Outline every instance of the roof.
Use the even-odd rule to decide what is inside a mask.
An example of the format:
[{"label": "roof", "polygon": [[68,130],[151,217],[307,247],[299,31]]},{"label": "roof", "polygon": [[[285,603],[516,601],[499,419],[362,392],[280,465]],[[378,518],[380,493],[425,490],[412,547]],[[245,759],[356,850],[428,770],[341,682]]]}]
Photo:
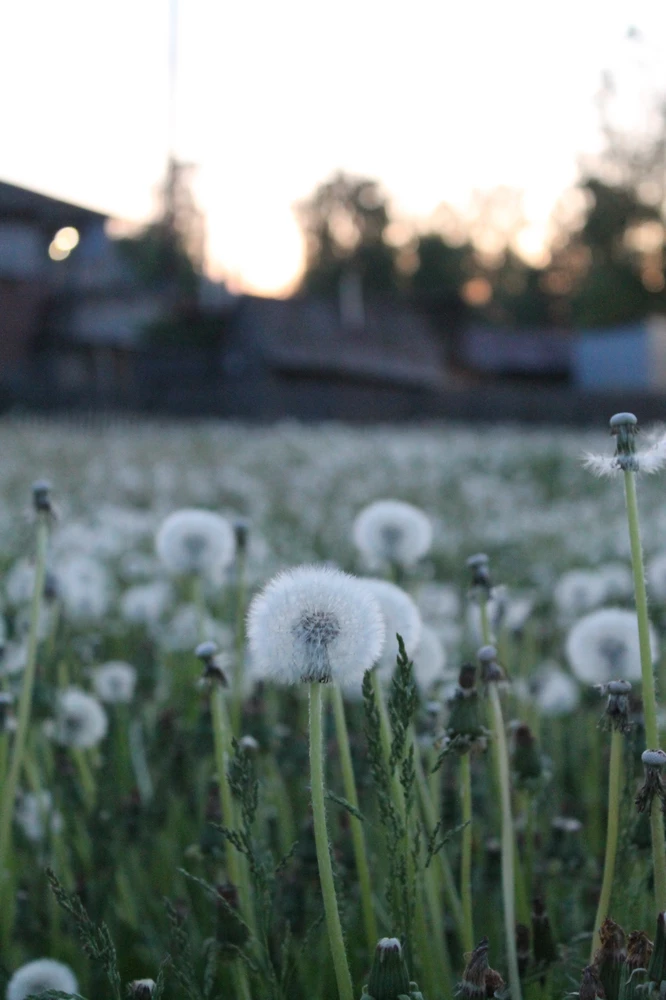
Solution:
[{"label": "roof", "polygon": [[107,214],[77,205],[6,182],[0,181],[0,218],[31,221],[43,221],[55,227],[76,224],[82,225],[95,221],[102,222],[108,218]]},{"label": "roof", "polygon": [[415,386],[440,387],[447,379],[437,343],[437,335],[427,319],[414,310],[394,301],[374,302],[366,306],[363,327],[346,327],[341,323],[336,303],[312,298],[295,298],[284,300],[244,296],[240,304],[235,325],[241,342],[252,341],[272,368],[282,371],[337,374]]}]

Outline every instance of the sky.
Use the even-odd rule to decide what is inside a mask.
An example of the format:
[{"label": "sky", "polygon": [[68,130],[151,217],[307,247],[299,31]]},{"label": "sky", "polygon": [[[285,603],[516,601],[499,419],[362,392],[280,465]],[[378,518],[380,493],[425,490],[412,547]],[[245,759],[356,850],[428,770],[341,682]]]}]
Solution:
[{"label": "sky", "polygon": [[[520,238],[523,250],[537,257],[549,233],[549,215],[562,193],[575,183],[580,156],[601,149],[596,98],[604,70],[617,70],[628,83],[636,57],[626,36],[630,26],[641,32],[642,75],[665,87],[666,7],[662,0],[560,0],[555,5],[529,0],[476,0],[468,5],[448,0],[280,0],[24,0],[0,4],[0,88],[4,96],[0,145],[0,178],[136,222],[148,219],[169,151],[196,166],[195,193],[207,221],[209,271],[239,289],[274,295],[292,286],[302,265],[303,247],[292,206],[338,169],[379,179],[397,214],[424,227],[442,201],[465,213],[475,192],[506,186],[523,190],[527,225]],[[625,123],[632,126],[641,106],[628,103]],[[169,25],[178,24],[175,61]]]}]

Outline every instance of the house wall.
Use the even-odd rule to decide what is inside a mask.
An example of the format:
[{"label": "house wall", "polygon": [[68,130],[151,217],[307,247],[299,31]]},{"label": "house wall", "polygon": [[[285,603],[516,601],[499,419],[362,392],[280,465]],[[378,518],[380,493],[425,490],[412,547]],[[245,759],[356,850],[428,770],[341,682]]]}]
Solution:
[{"label": "house wall", "polygon": [[572,369],[573,383],[582,389],[603,390],[619,388],[648,390],[652,386],[649,337],[645,324],[637,324],[629,326],[604,330],[583,331],[575,337],[572,346]]}]

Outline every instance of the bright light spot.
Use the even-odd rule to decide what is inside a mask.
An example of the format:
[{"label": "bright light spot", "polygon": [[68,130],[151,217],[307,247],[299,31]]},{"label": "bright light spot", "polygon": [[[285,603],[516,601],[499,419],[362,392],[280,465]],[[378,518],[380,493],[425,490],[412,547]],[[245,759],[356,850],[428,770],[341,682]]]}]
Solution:
[{"label": "bright light spot", "polygon": [[49,257],[55,261],[61,261],[66,259],[70,253],[70,249],[64,249],[56,245],[55,239],[53,240],[49,246],[48,251]]},{"label": "bright light spot", "polygon": [[489,281],[483,277],[476,277],[467,281],[462,287],[461,294],[466,303],[472,306],[482,306],[488,304],[492,298],[493,294],[492,287]]},{"label": "bright light spot", "polygon": [[80,237],[76,228],[68,226],[60,229],[56,234],[51,244],[60,251],[69,253],[78,245]]},{"label": "bright light spot", "polygon": [[519,254],[531,266],[540,268],[547,266],[550,262],[550,254],[547,248],[547,234],[544,227],[534,224],[525,227],[518,235],[515,242]]},{"label": "bright light spot", "polygon": [[647,268],[642,275],[642,282],[647,291],[655,293],[661,292],[664,288],[666,284],[663,273],[659,269],[653,268]]},{"label": "bright light spot", "polygon": [[246,215],[239,213],[238,217],[226,216],[226,231],[220,227],[219,242],[215,240],[212,226],[209,247],[209,270],[212,276],[221,276],[225,278],[230,291],[264,295],[287,295],[295,290],[304,262],[304,248],[302,236],[288,208],[283,212],[267,208],[266,213],[257,212],[257,218],[263,220],[261,224],[250,225]]}]

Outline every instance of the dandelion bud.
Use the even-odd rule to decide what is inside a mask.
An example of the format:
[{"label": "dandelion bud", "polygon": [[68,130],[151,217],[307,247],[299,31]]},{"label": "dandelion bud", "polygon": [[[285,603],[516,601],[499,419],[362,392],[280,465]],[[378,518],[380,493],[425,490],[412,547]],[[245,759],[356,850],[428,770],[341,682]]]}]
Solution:
[{"label": "dandelion bud", "polygon": [[458,683],[453,696],[449,703],[450,711],[446,735],[448,739],[459,753],[464,753],[471,749],[475,744],[484,743],[487,733],[481,722],[478,694],[475,684],[476,668],[471,664],[465,664],[461,667]]},{"label": "dandelion bud", "polygon": [[539,779],[542,773],[542,760],[537,748],[536,741],[528,725],[519,722],[514,731],[514,739],[513,768],[519,784],[525,786]]},{"label": "dandelion bud", "polygon": [[529,965],[530,957],[530,929],[524,924],[520,923],[516,925],[516,949],[519,974],[522,978],[525,974]]},{"label": "dandelion bud", "polygon": [[606,1000],[606,995],[603,986],[598,977],[595,967],[591,965],[586,967],[583,971],[581,983],[578,995],[579,1000]]},{"label": "dandelion bud", "polygon": [[491,583],[489,569],[489,557],[483,553],[479,553],[471,556],[466,560],[466,565],[471,574],[471,586],[474,588],[480,588],[486,591],[486,595],[489,596],[491,588]]},{"label": "dandelion bud", "polygon": [[396,1000],[399,996],[410,995],[410,981],[400,942],[397,938],[382,938],[377,944],[368,983],[364,988],[364,997],[374,1000]]},{"label": "dandelion bud", "polygon": [[484,937],[474,950],[470,953],[457,993],[471,1000],[485,1000],[503,988],[504,982],[497,971],[489,967],[488,960],[488,953],[489,947],[488,938]]},{"label": "dandelion bud", "polygon": [[598,690],[603,694],[608,694],[608,701],[604,715],[599,723],[606,728],[625,733],[629,732],[631,728],[631,723],[629,719],[631,683],[624,680],[617,680],[601,685],[597,685]]},{"label": "dandelion bud", "polygon": [[241,554],[245,553],[249,541],[250,525],[250,521],[242,517],[237,517],[232,523],[236,544],[237,552]]},{"label": "dandelion bud", "polygon": [[638,431],[638,422],[636,416],[630,413],[618,413],[611,418],[610,423],[611,435],[616,436],[616,457],[618,467],[624,470],[638,471],[638,463],[634,457],[635,451],[635,436]]},{"label": "dandelion bud", "polygon": [[127,991],[127,997],[131,1000],[150,1000],[156,985],[154,980],[150,979],[135,980],[128,984]]},{"label": "dandelion bud", "polygon": [[228,679],[219,657],[217,644],[212,641],[206,641],[199,644],[195,649],[195,654],[202,662],[204,666],[204,672],[203,676],[204,686],[206,681],[220,685],[223,687],[228,687]]},{"label": "dandelion bud", "polygon": [[607,1000],[618,1000],[621,982],[625,975],[626,952],[625,947],[625,935],[620,925],[610,918],[606,918],[600,929],[600,947],[595,954],[593,963],[605,992]]},{"label": "dandelion bud", "polygon": [[646,812],[650,814],[654,797],[656,796],[661,800],[663,810],[666,804],[666,791],[661,776],[661,771],[666,761],[666,753],[660,749],[648,749],[643,752],[641,757],[644,767],[644,783],[636,795],[635,802],[638,813]]},{"label": "dandelion bud", "polygon": [[481,670],[481,679],[484,684],[504,681],[505,677],[504,671],[497,661],[497,651],[495,647],[491,645],[487,645],[480,648],[477,653],[477,658],[479,662]]},{"label": "dandelion bud", "polygon": [[51,502],[51,485],[49,481],[45,480],[38,480],[33,483],[32,489],[33,505],[36,512],[47,513],[49,514],[53,512]]},{"label": "dandelion bud", "polygon": [[621,981],[619,995],[619,1000],[641,1000],[645,994],[645,980],[647,975],[646,971],[648,967],[652,953],[652,943],[643,931],[634,931],[629,934],[627,941],[627,951],[625,967],[625,973]]},{"label": "dandelion bud", "polygon": [[532,903],[532,929],[533,951],[535,963],[542,968],[548,967],[559,959],[549,920],[543,901],[537,896]]},{"label": "dandelion bud", "polygon": [[653,948],[648,967],[648,978],[658,985],[666,979],[666,932],[665,923],[666,913],[660,912],[657,918],[657,929]]}]

